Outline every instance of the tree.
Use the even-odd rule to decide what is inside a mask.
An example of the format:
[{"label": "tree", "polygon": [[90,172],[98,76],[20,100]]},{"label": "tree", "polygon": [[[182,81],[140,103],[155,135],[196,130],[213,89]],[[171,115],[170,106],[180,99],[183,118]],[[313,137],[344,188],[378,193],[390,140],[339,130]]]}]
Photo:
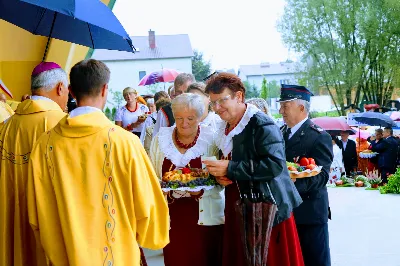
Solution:
[{"label": "tree", "polygon": [[123,95],[121,91],[115,91],[111,89],[109,89],[109,94],[113,95],[112,96],[112,100],[110,101],[108,97],[107,102],[112,105],[117,107],[117,109],[119,109],[124,101],[124,99]]},{"label": "tree", "polygon": [[201,81],[211,74],[211,65],[210,61],[205,61],[203,57],[203,53],[196,50],[194,50],[194,56],[192,59],[192,72],[195,77],[197,81]]},{"label": "tree", "polygon": [[263,77],[261,89],[260,94],[260,98],[267,99],[269,96],[269,91],[267,85],[267,80]]},{"label": "tree", "polygon": [[397,81],[396,77],[400,74],[400,56],[398,46],[400,39],[400,4],[392,0],[367,0],[363,1],[347,0],[287,0],[287,4],[282,18],[278,25],[285,43],[296,51],[302,54],[302,61],[305,67],[302,73],[315,92],[325,88],[333,99],[334,104],[339,112],[344,116],[344,108],[352,103],[357,105],[363,99],[383,104],[390,98]]},{"label": "tree", "polygon": [[244,81],[243,84],[246,90],[246,99],[254,98],[258,98],[260,94],[256,85],[255,84],[251,84],[247,81]]}]

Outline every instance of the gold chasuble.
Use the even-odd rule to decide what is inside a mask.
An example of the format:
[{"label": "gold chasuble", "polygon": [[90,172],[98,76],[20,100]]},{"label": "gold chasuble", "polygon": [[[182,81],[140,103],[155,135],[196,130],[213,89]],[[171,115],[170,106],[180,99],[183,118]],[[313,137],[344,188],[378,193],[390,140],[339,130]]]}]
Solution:
[{"label": "gold chasuble", "polygon": [[52,264],[57,266],[68,265],[101,265],[110,266],[140,265],[140,253],[138,244],[145,248],[156,249],[163,248],[169,241],[169,225],[168,206],[160,188],[158,179],[147,155],[138,138],[131,133],[112,123],[101,111],[71,117],[68,116],[62,119],[58,125],[38,140],[31,154],[28,187],[29,221],[39,237],[46,255]]},{"label": "gold chasuble", "polygon": [[19,105],[14,115],[5,124],[0,134],[0,146],[1,152],[0,173],[0,259],[0,265],[28,266],[42,265],[44,257],[39,244],[36,248],[33,232],[29,224],[27,209],[26,194],[26,189],[28,173],[28,164],[30,153],[36,140],[45,132],[52,128],[66,115],[61,109],[58,104],[50,100],[27,100]]}]

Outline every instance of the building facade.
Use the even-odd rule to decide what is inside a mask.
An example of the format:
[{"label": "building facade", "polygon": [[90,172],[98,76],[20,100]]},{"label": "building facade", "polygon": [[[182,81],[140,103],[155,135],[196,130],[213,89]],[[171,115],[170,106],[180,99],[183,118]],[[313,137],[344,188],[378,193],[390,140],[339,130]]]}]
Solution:
[{"label": "building facade", "polygon": [[258,65],[243,65],[239,66],[238,74],[242,81],[247,81],[251,84],[256,85],[258,89],[261,89],[263,79],[265,78],[267,82],[271,82],[276,81],[277,85],[286,84],[296,84],[297,82],[296,74],[298,73],[296,63],[290,63],[282,62],[274,64],[266,63],[262,63]]},{"label": "building facade", "polygon": [[91,58],[103,61],[110,68],[111,76],[109,84],[109,88],[115,91],[121,91],[128,86],[137,89],[140,94],[152,93],[156,90],[167,89],[169,85],[163,83],[153,86],[138,86],[139,82],[146,74],[163,69],[173,69],[181,72],[192,73],[192,63],[193,51],[188,34],[170,35],[155,35],[155,32],[150,30],[148,36],[137,36],[131,37],[133,44],[136,49],[136,53],[131,53],[118,51],[104,50],[95,50]]}]

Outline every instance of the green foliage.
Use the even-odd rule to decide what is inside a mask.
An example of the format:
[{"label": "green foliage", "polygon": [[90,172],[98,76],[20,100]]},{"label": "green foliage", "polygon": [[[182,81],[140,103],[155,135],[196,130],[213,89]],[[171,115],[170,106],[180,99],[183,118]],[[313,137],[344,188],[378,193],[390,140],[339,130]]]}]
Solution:
[{"label": "green foliage", "polygon": [[107,107],[104,112],[104,113],[108,119],[110,119],[112,122],[111,111],[108,107]]},{"label": "green foliage", "polygon": [[284,41],[289,47],[303,55],[302,60],[305,66],[301,74],[314,92],[322,88],[326,89],[331,96],[338,111],[344,115],[344,107],[352,103],[357,105],[363,99],[381,104],[392,95],[394,87],[398,84],[400,72],[400,55],[398,48],[400,41],[400,2],[393,0],[368,0],[360,1],[338,0],[286,0],[287,4],[282,18],[278,26]]},{"label": "green foliage", "polygon": [[211,65],[210,61],[206,61],[203,57],[203,53],[196,50],[194,50],[194,56],[192,59],[192,72],[195,77],[197,81],[201,81],[205,78],[211,74]]},{"label": "green foliage", "polygon": [[338,111],[319,112],[313,111],[311,112],[310,112],[309,116],[310,118],[325,117],[336,117],[340,116],[338,112]]},{"label": "green foliage", "polygon": [[397,170],[395,174],[389,176],[388,179],[388,183],[381,187],[380,188],[380,193],[383,194],[389,194],[387,193],[396,194],[400,194],[400,168],[397,168]]},{"label": "green foliage", "polygon": [[248,81],[244,81],[243,83],[245,87],[246,91],[246,93],[245,98],[248,99],[253,98],[257,98],[261,95],[260,94],[256,85],[254,84],[250,84]]},{"label": "green foliage", "polygon": [[112,119],[113,122],[115,119],[115,118],[117,110],[114,106],[112,109],[111,115]]},{"label": "green foliage", "polygon": [[265,77],[263,77],[263,78],[260,94],[260,98],[267,99],[269,96],[267,84],[267,81]]}]

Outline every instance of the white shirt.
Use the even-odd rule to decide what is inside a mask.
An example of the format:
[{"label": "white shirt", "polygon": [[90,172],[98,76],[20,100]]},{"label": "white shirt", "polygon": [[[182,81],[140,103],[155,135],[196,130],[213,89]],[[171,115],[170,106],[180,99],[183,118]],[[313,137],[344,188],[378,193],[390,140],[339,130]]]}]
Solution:
[{"label": "white shirt", "polygon": [[[149,111],[148,107],[145,105],[138,103],[137,109],[133,112],[128,110],[125,105],[118,109],[118,110],[115,117],[115,121],[119,121],[122,122],[122,126],[125,128],[129,125],[138,121],[138,117],[144,114]],[[142,132],[143,126],[144,128],[144,123],[141,123],[140,125],[135,128],[132,129],[131,132]]]},{"label": "white shirt", "polygon": [[98,108],[90,106],[81,106],[83,107],[78,107],[73,110],[69,113],[69,117],[72,118],[80,115],[87,114],[95,112],[102,112],[102,110]]},{"label": "white shirt", "polygon": [[142,143],[143,145],[144,143],[144,142],[146,134],[146,129],[151,126],[154,125],[153,119],[152,118],[157,121],[157,112],[153,112],[153,113],[149,115],[143,123],[144,125],[142,129],[140,139]]},{"label": "white shirt", "polygon": [[349,140],[343,141],[345,140],[341,140],[341,141],[343,145],[343,150],[346,150],[347,145],[348,141]]},{"label": "white shirt", "polygon": [[51,101],[55,102],[51,99],[43,96],[33,95],[29,98],[32,100],[40,100]]},{"label": "white shirt", "polygon": [[156,123],[154,127],[153,134],[153,136],[156,136],[159,131],[161,127],[168,127],[168,121],[166,117],[162,111],[161,112],[161,108],[157,113]]},{"label": "white shirt", "polygon": [[288,138],[289,139],[293,136],[306,121],[309,118],[307,117],[301,121],[297,124],[291,128],[290,127],[291,131],[291,132]]}]

